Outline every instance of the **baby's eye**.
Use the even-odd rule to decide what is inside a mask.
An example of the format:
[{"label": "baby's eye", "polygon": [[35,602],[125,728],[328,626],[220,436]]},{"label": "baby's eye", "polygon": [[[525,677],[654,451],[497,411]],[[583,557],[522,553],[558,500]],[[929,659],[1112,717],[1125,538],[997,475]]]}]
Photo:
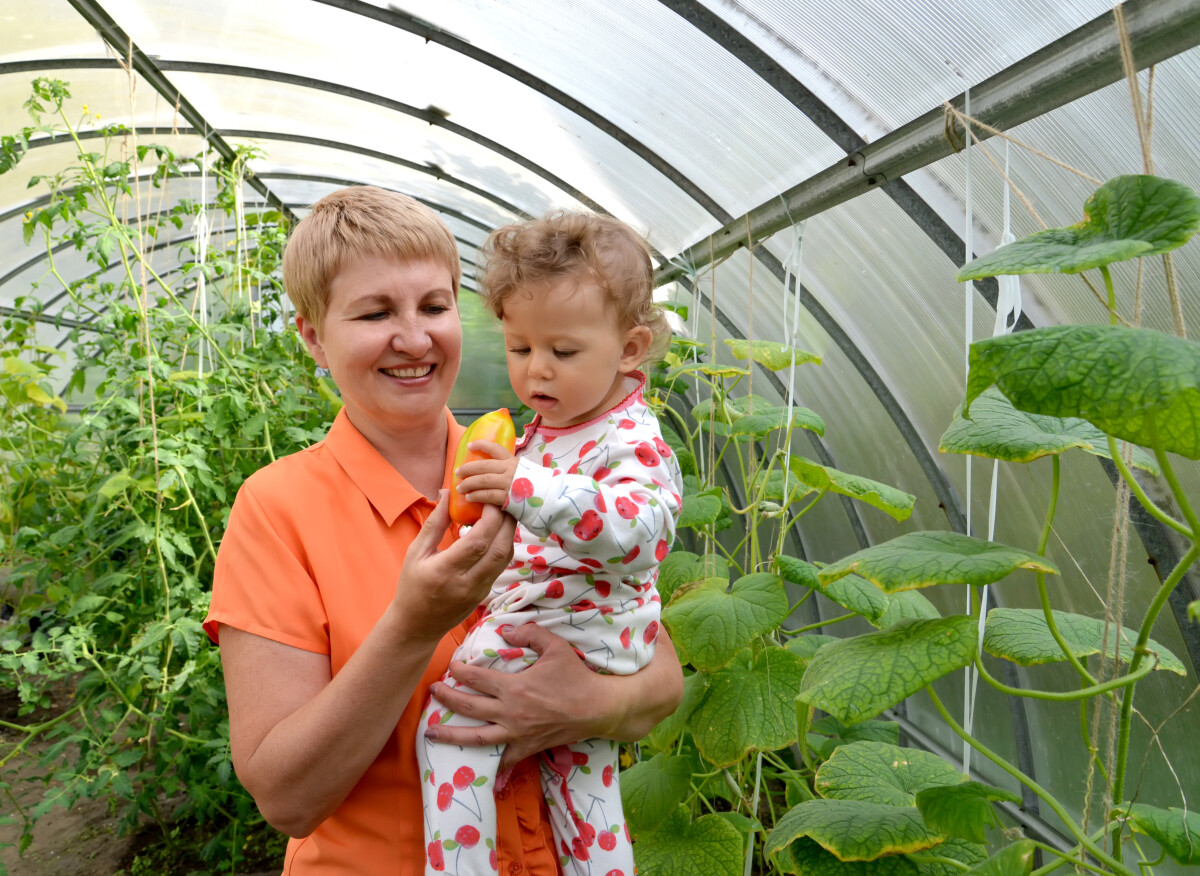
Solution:
[{"label": "baby's eye", "polygon": [[510,347],[507,352],[517,355],[523,356],[529,353],[529,347]]},{"label": "baby's eye", "polygon": [[555,350],[555,355],[560,358],[569,358],[575,355],[578,352],[575,350]]}]

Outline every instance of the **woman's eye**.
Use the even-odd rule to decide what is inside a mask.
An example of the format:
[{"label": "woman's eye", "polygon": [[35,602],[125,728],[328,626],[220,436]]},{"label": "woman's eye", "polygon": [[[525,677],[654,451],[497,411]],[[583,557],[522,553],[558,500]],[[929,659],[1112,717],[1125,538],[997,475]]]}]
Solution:
[{"label": "woman's eye", "polygon": [[386,311],[378,311],[366,314],[361,317],[363,320],[377,321],[386,317]]},{"label": "woman's eye", "polygon": [[449,306],[441,305],[431,305],[426,308],[426,312],[435,315],[439,315],[450,310]]}]

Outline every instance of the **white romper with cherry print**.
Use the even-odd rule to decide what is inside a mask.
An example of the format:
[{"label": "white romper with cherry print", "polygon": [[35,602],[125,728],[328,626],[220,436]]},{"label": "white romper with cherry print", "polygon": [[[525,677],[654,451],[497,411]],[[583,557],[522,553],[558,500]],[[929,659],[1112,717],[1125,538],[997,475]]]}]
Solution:
[{"label": "white romper with cherry print", "polygon": [[[521,671],[536,660],[536,652],[510,646],[498,630],[535,621],[568,641],[594,671],[631,675],[651,661],[658,632],[661,603],[655,587],[659,563],[668,554],[682,502],[679,467],[642,395],[644,378],[639,372],[627,378],[627,397],[609,412],[584,424],[560,429],[545,426],[535,417],[517,448],[518,466],[504,510],[518,519],[513,562],[496,581],[483,618],[473,627],[453,659],[509,672]],[[477,725],[481,722],[441,710],[432,700],[426,705],[417,739],[427,847],[440,847],[438,855],[427,853],[426,872],[479,876],[496,873],[494,792],[501,747],[461,747],[429,742],[422,731],[428,724]],[[632,850],[622,811],[617,776],[618,742],[591,739],[541,753],[541,776],[564,872],[570,876],[634,876]],[[442,682],[459,687],[447,672]]]}]

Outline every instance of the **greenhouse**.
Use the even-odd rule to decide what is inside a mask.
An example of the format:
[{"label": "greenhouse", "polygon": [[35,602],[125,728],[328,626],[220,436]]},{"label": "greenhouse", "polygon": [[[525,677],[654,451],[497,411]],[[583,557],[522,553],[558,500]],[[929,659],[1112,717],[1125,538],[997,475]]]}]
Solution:
[{"label": "greenhouse", "polygon": [[[751,0],[254,0],[0,0],[0,874],[551,873],[659,876],[929,876],[1082,873],[1172,876],[1200,863],[1200,362],[1200,171],[1200,0],[909,0],[848,5]],[[615,461],[576,470],[613,430],[580,447],[570,470],[529,449],[595,422],[531,405],[517,377],[519,319],[550,333],[557,279],[534,288],[535,314],[494,296],[504,258],[494,230],[564,213],[614,218],[646,243],[653,299],[671,327],[670,348],[640,365],[645,385],[615,406],[654,432],[635,460],[668,471],[628,501]],[[488,588],[526,559],[541,574],[528,531],[576,563],[610,512],[631,536],[649,513],[665,528],[640,547],[584,562],[570,577],[598,599],[646,572],[618,606],[571,597],[554,609],[617,652],[645,646],[644,659],[611,677],[571,639],[507,641],[537,692],[563,688],[560,710],[597,739],[496,719],[491,779],[462,766],[449,784],[424,767],[427,748],[457,748],[455,700],[421,706],[460,642],[493,619],[495,601],[381,651],[423,582],[490,536],[517,556],[435,578]],[[445,265],[425,248],[333,255],[315,306],[299,292],[300,232],[320,227],[323,206],[375,190],[454,239]],[[476,527],[433,536],[460,428],[502,407],[535,438],[499,455],[508,479]],[[532,468],[595,490],[595,507],[569,516],[565,543],[518,477]],[[420,379],[395,364],[409,316],[427,328],[439,361]],[[380,312],[350,317],[343,291],[393,277]],[[452,815],[486,800],[479,827],[434,830],[431,796]],[[450,278],[455,297],[427,291],[410,314],[420,266]],[[382,379],[409,410],[384,416],[363,400]],[[602,788],[581,748],[595,742],[608,751]],[[355,372],[380,337],[392,358]],[[269,481],[296,533],[263,503]],[[518,828],[510,791],[539,813]],[[470,680],[505,715],[515,702]],[[613,338],[642,337],[614,316]],[[338,613],[357,598],[353,633]],[[597,337],[615,308],[598,304]],[[637,385],[623,364],[612,387]]]}]

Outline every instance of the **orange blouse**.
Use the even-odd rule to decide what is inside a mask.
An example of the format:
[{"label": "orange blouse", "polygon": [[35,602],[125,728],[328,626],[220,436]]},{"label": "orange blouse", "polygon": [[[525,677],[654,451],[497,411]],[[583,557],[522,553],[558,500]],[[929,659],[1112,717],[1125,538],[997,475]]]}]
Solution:
[{"label": "orange blouse", "polygon": [[[335,676],[368,634],[392,598],[405,554],[434,505],[415,489],[361,435],[342,410],[323,441],[269,465],[252,475],[239,490],[217,558],[211,606],[203,626],[215,643],[222,623],[302,650],[328,655]],[[289,841],[284,867],[285,876],[384,876],[422,876],[424,869],[423,816],[415,747],[418,720],[431,684],[441,677],[464,634],[466,624],[449,632],[440,643],[388,743],[337,810],[308,837]],[[498,794],[500,875],[554,876],[560,872],[533,759],[521,764],[509,786]],[[450,433],[443,484],[449,488],[454,448],[463,430],[446,410]],[[443,547],[454,538],[448,532]]]}]

